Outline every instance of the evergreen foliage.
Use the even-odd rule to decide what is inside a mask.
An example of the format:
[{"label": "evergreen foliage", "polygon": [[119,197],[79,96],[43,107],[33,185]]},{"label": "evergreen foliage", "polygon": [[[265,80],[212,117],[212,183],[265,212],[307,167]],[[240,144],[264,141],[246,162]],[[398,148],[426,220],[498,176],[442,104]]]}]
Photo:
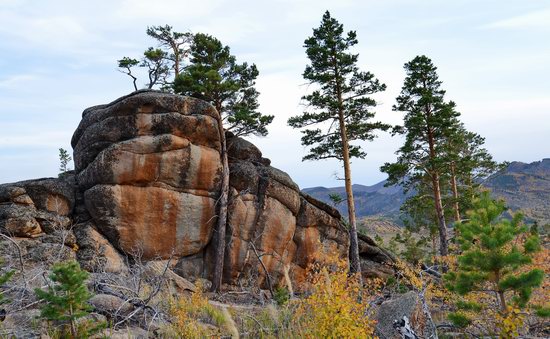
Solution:
[{"label": "evergreen foliage", "polygon": [[451,191],[451,195],[447,205],[452,206],[453,221],[457,222],[461,220],[461,215],[472,208],[472,204],[473,198],[481,192],[481,182],[488,177],[504,167],[507,163],[499,164],[495,162],[490,154],[483,146],[485,142],[484,138],[477,134],[467,130],[462,123],[459,123],[458,128],[450,130],[451,134],[447,136],[445,147],[445,151],[447,155],[448,167],[447,175],[448,179],[448,185]]},{"label": "evergreen foliage", "polygon": [[88,273],[82,270],[76,261],[55,264],[52,268],[52,273],[49,278],[54,282],[53,286],[50,285],[46,291],[38,288],[34,290],[37,297],[45,302],[41,309],[41,317],[58,325],[62,337],[85,338],[103,328],[104,324],[93,326],[85,323],[77,324],[77,320],[89,314],[91,307],[87,302],[92,295],[88,290],[85,282],[88,277]]},{"label": "evergreen foliage", "polygon": [[167,60],[167,53],[161,49],[157,48],[150,47],[142,54],[144,55],[141,61],[140,66],[146,68],[149,82],[145,85],[147,89],[152,89],[155,85],[159,84],[163,85],[166,84],[170,69]]},{"label": "evergreen foliage", "polygon": [[[304,45],[310,62],[303,73],[303,78],[317,87],[312,93],[301,97],[306,103],[307,110],[300,115],[292,117],[287,121],[291,127],[302,129],[302,145],[310,147],[308,153],[302,160],[315,160],[335,158],[343,162],[344,167],[351,240],[350,258],[352,273],[360,270],[355,212],[351,180],[350,157],[364,158],[366,154],[359,145],[349,143],[357,140],[368,141],[375,139],[377,130],[388,130],[391,126],[378,122],[371,122],[375,115],[372,109],[377,103],[371,95],[385,90],[386,86],[379,81],[372,73],[360,71],[357,65],[358,55],[349,50],[358,43],[354,30],[344,34],[343,26],[327,12],[323,16],[320,27],[313,29],[313,35],[305,40]],[[312,129],[313,125],[320,126]]]},{"label": "evergreen foliage", "polygon": [[[468,213],[468,221],[457,225],[457,241],[462,252],[458,257],[458,268],[444,276],[448,289],[460,295],[467,295],[474,292],[486,293],[495,297],[495,304],[499,305],[502,314],[508,314],[510,303],[515,307],[520,308],[526,307],[533,289],[541,285],[544,275],[543,271],[539,269],[526,270],[522,268],[531,263],[533,254],[540,249],[538,234],[531,234],[522,223],[522,215],[518,213],[510,220],[500,217],[506,210],[504,202],[492,200],[488,192],[484,192],[481,196],[474,201],[474,209]],[[458,304],[459,309],[479,311],[483,308],[474,302]],[[451,320],[457,319],[459,324],[465,325],[464,315],[451,314]]]},{"label": "evergreen foliage", "polygon": [[[6,270],[2,272],[0,272],[0,286],[4,286],[11,278],[15,273],[15,271],[13,270]],[[7,300],[4,295],[4,291],[0,289],[0,306],[8,301]],[[0,257],[0,265],[2,265],[3,261]]]},{"label": "evergreen foliage", "polygon": [[458,116],[460,115],[455,109],[455,104],[444,100],[445,91],[441,87],[441,82],[437,74],[437,69],[429,58],[425,56],[418,56],[404,65],[407,74],[400,94],[397,98],[397,104],[392,108],[396,111],[404,112],[404,124],[395,131],[405,135],[405,144],[396,152],[398,156],[397,162],[384,164],[381,169],[389,175],[387,185],[401,183],[407,189],[414,188],[424,182],[428,181],[436,213],[440,238],[440,255],[446,255],[448,251],[446,223],[442,200],[441,186],[443,173],[447,173],[448,159],[445,146],[448,136],[453,135],[459,126]]},{"label": "evergreen foliage", "polygon": [[59,167],[60,174],[62,174],[68,171],[69,171],[68,165],[69,163],[72,159],[67,150],[63,149],[64,148],[59,148],[59,153],[60,169]]},{"label": "evergreen foliage", "polygon": [[[165,25],[163,26],[152,26],[147,28],[146,34],[157,41],[158,45],[157,51],[158,50],[162,51],[162,57],[168,67],[164,73],[167,77],[163,80],[165,85],[169,85],[171,84],[166,78],[173,75],[174,79],[180,74],[184,66],[184,60],[189,52],[189,46],[194,36],[189,32],[182,33],[174,31],[172,26]],[[151,50],[152,48],[147,49]]]},{"label": "evergreen foliage", "polygon": [[[386,86],[379,81],[372,73],[360,71],[357,65],[359,55],[351,53],[350,49],[358,43],[356,32],[350,31],[344,36],[343,26],[327,12],[323,16],[320,27],[313,30],[313,36],[305,40],[304,46],[310,62],[303,73],[303,77],[311,84],[317,84],[319,88],[301,98],[306,102],[307,111],[300,115],[292,117],[287,121],[290,126],[296,128],[303,128],[302,145],[311,147],[303,160],[317,160],[331,158],[343,160],[343,150],[340,132],[339,113],[342,112],[346,129],[346,137],[349,143],[356,140],[367,141],[375,139],[377,130],[388,130],[391,126],[377,122],[370,121],[376,114],[371,110],[378,104],[371,95],[385,90]],[[350,157],[364,158],[366,154],[359,145],[350,145],[349,150]],[[308,128],[321,123],[325,128]]]},{"label": "evergreen foliage", "polygon": [[425,237],[421,237],[415,238],[410,230],[406,228],[401,234],[398,232],[392,240],[403,245],[403,249],[399,253],[401,257],[408,262],[416,265],[423,261],[427,253],[426,249],[426,245],[427,241]]},{"label": "evergreen foliage", "polygon": [[158,45],[156,48],[150,47],[144,51],[143,56],[140,60],[129,57],[124,57],[118,60],[119,71],[127,75],[132,79],[134,90],[138,90],[136,74],[132,72],[133,67],[139,66],[146,69],[149,82],[145,84],[145,88],[152,89],[156,86],[165,91],[171,90],[173,82],[168,79],[172,77],[176,78],[184,67],[184,62],[189,52],[189,46],[193,36],[190,32],[183,33],[174,31],[172,26],[165,25],[163,26],[154,26],[148,27],[146,31],[147,35],[156,40]]},{"label": "evergreen foliage", "polygon": [[195,97],[212,103],[222,116],[225,129],[237,136],[255,135],[264,137],[268,132],[266,127],[271,123],[274,117],[270,115],[263,115],[258,111],[259,107],[258,99],[259,93],[254,86],[259,73],[256,66],[245,63],[237,63],[236,57],[231,55],[229,46],[224,46],[218,39],[206,34],[196,33],[190,51],[190,65],[176,78],[173,88],[176,93]]}]

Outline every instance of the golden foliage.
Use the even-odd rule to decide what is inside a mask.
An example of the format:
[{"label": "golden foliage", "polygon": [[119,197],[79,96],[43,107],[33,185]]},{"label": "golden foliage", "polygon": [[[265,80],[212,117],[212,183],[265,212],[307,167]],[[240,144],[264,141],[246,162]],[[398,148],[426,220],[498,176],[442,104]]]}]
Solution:
[{"label": "golden foliage", "polygon": [[[220,335],[219,330],[223,329],[228,325],[232,329],[231,321],[226,318],[230,313],[219,310],[209,303],[208,299],[204,293],[201,285],[199,284],[196,292],[192,294],[190,298],[183,297],[170,301],[169,305],[169,309],[172,320],[172,323],[168,331],[169,336],[180,338],[202,338]],[[207,324],[217,325],[217,329],[207,325]]]},{"label": "golden foliage", "polygon": [[502,338],[517,338],[519,335],[520,328],[524,326],[525,314],[522,314],[521,309],[517,308],[508,307],[507,312],[503,314],[498,311],[495,315],[496,325],[500,332],[499,337]]},{"label": "golden foliage", "polygon": [[326,256],[308,269],[312,287],[311,294],[306,298],[291,302],[295,308],[294,316],[292,320],[292,326],[297,336],[309,338],[370,338],[374,337],[375,322],[369,318],[366,297],[362,295],[362,287],[357,276],[349,276],[347,262],[333,256]]}]

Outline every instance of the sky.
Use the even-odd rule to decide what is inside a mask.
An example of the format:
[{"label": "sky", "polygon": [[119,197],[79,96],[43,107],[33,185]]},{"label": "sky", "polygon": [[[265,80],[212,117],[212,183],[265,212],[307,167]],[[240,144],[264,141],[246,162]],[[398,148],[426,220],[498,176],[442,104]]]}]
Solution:
[{"label": "sky", "polygon": [[[301,75],[307,63],[303,42],[320,23],[322,15],[326,9],[349,30],[356,30],[359,42],[353,52],[359,53],[359,67],[376,75],[387,87],[386,92],[375,95],[379,105],[376,110],[378,120],[399,125],[403,113],[391,111],[404,79],[403,65],[417,55],[426,54],[436,65],[448,99],[456,102],[466,128],[486,137],[486,147],[497,160],[532,162],[550,157],[550,0],[463,0],[447,1],[425,0],[389,0],[385,1],[357,0],[272,0],[268,1],[210,0],[197,1],[179,0],[142,0],[46,1],[0,0],[0,167],[0,183],[57,175],[59,166],[58,151],[60,147],[71,150],[70,139],[86,107],[109,102],[134,90],[130,79],[116,70],[116,61],[124,56],[139,58],[146,48],[156,43],[144,34],[147,26],[169,24],[177,31],[203,32],[213,35],[229,46],[238,60],[256,64],[260,72],[257,82],[261,112],[275,116],[267,137],[250,139],[275,166],[287,172],[302,187],[343,185],[341,165],[335,161],[301,162],[306,150],[300,143],[300,133],[286,125],[287,118],[302,113],[301,97],[309,91]],[[374,141],[363,144],[368,157],[352,161],[353,183],[371,185],[386,178],[379,168],[386,162],[393,162],[403,139],[382,133]],[[142,77],[138,81],[142,86],[147,81]]]}]

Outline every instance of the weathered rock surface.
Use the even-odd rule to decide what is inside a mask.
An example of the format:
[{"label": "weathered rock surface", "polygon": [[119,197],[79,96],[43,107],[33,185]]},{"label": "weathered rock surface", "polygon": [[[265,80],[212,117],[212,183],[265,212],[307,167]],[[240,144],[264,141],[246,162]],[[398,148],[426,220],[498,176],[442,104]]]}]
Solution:
[{"label": "weathered rock surface", "polygon": [[363,234],[358,234],[358,240],[362,274],[364,278],[378,278],[385,279],[395,274],[395,269],[396,257],[388,251],[379,247],[373,239]]},{"label": "weathered rock surface", "polygon": [[126,273],[127,269],[126,263],[124,258],[103,235],[97,231],[91,222],[86,222],[75,225],[74,231],[78,247],[77,257],[81,267],[91,272]]},{"label": "weathered rock surface", "polygon": [[321,256],[331,253],[347,259],[348,245],[348,235],[342,223],[338,212],[323,205],[312,203],[313,199],[300,193],[299,188],[287,174],[269,165],[269,160],[262,157],[262,153],[252,144],[244,139],[228,137],[228,151],[230,166],[230,183],[231,189],[228,226],[227,250],[225,266],[225,278],[227,282],[235,283],[241,278],[247,279],[251,276],[257,276],[260,283],[264,282],[266,276],[258,257],[260,257],[275,285],[283,282],[285,271],[298,286],[305,278],[305,271],[308,265]]},{"label": "weathered rock surface", "polygon": [[73,177],[70,176],[64,179],[50,178],[24,181],[0,185],[0,232],[13,236],[31,238],[39,236],[45,233],[52,233],[56,230],[68,228],[71,223],[69,216],[72,212],[75,202]]},{"label": "weathered rock surface", "polygon": [[166,259],[172,256],[181,257],[198,253],[209,243],[215,219],[215,199],[219,191],[221,167],[219,152],[220,144],[216,119],[217,113],[213,107],[200,100],[157,92],[136,92],[106,105],[92,107],[84,111],[83,118],[72,139],[78,186],[84,194],[84,201],[88,211],[98,229],[115,247],[127,254],[140,253],[143,259]]},{"label": "weathered rock surface", "polygon": [[[100,273],[128,273],[127,265],[137,259],[153,263],[171,260],[170,281],[174,288],[184,291],[194,288],[187,280],[177,280],[173,272],[191,280],[210,277],[213,267],[213,238],[216,219],[216,201],[220,193],[221,173],[220,138],[217,125],[218,114],[212,106],[197,99],[153,91],[138,91],[106,105],[94,106],[84,111],[82,120],[73,136],[75,172],[60,179],[43,179],[0,185],[0,231],[13,236],[42,239],[37,247],[64,243],[65,248],[78,249],[76,256],[84,269]],[[230,201],[228,211],[227,244],[225,260],[224,281],[231,284],[254,284],[266,287],[268,275],[273,285],[282,284],[289,276],[296,290],[305,281],[307,266],[327,255],[347,258],[349,249],[348,233],[337,210],[303,193],[287,174],[273,167],[257,147],[246,140],[227,134],[230,175]],[[393,259],[369,239],[361,239],[361,254],[366,276],[391,274],[385,265]],[[72,226],[70,233],[58,233]]]},{"label": "weathered rock surface", "polygon": [[422,304],[419,296],[415,291],[410,291],[406,293],[395,297],[382,303],[379,307],[376,318],[377,321],[376,330],[377,335],[381,338],[393,338],[397,339],[403,337],[400,333],[398,324],[406,317],[411,327],[420,338],[429,338],[434,334],[422,310]]}]

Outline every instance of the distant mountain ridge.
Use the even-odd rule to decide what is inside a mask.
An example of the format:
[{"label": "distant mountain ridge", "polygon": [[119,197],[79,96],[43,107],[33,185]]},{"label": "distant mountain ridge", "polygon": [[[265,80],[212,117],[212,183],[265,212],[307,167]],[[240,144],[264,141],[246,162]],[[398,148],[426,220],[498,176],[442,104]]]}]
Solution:
[{"label": "distant mountain ridge", "polygon": [[[399,209],[407,197],[401,186],[394,186],[384,187],[387,181],[385,180],[374,185],[370,186],[355,184],[353,187],[355,201],[356,213],[358,217],[373,216],[378,216],[387,218],[395,221],[399,221]],[[311,188],[306,188],[301,191],[327,203],[332,204],[329,194],[338,194],[344,198],[346,194],[344,187],[334,187],[330,188],[320,187],[315,187]],[[345,216],[347,216],[347,206],[344,202],[335,207]]]},{"label": "distant mountain ridge", "polygon": [[527,164],[520,162],[513,162],[503,171],[487,179],[483,185],[491,190],[495,196],[503,198],[512,210],[516,210],[520,209],[529,220],[536,221],[542,224],[550,224],[550,157],[545,159]]},{"label": "distant mountain ridge", "polygon": [[[528,220],[546,224],[550,223],[550,157],[545,159],[527,164],[522,162],[511,162],[507,168],[484,181],[483,185],[492,191],[495,196],[505,199],[509,207],[513,210],[521,209]],[[370,186],[355,184],[353,188],[356,206],[356,212],[358,217],[376,216],[390,219],[397,222],[399,221],[400,208],[407,197],[402,187],[398,186],[384,187],[386,179],[374,185]],[[345,187],[326,188],[322,187],[303,188],[303,192],[327,203],[332,204],[329,195],[335,193],[345,197]],[[338,208],[343,215],[347,215],[347,207],[345,203],[341,203]]]}]

